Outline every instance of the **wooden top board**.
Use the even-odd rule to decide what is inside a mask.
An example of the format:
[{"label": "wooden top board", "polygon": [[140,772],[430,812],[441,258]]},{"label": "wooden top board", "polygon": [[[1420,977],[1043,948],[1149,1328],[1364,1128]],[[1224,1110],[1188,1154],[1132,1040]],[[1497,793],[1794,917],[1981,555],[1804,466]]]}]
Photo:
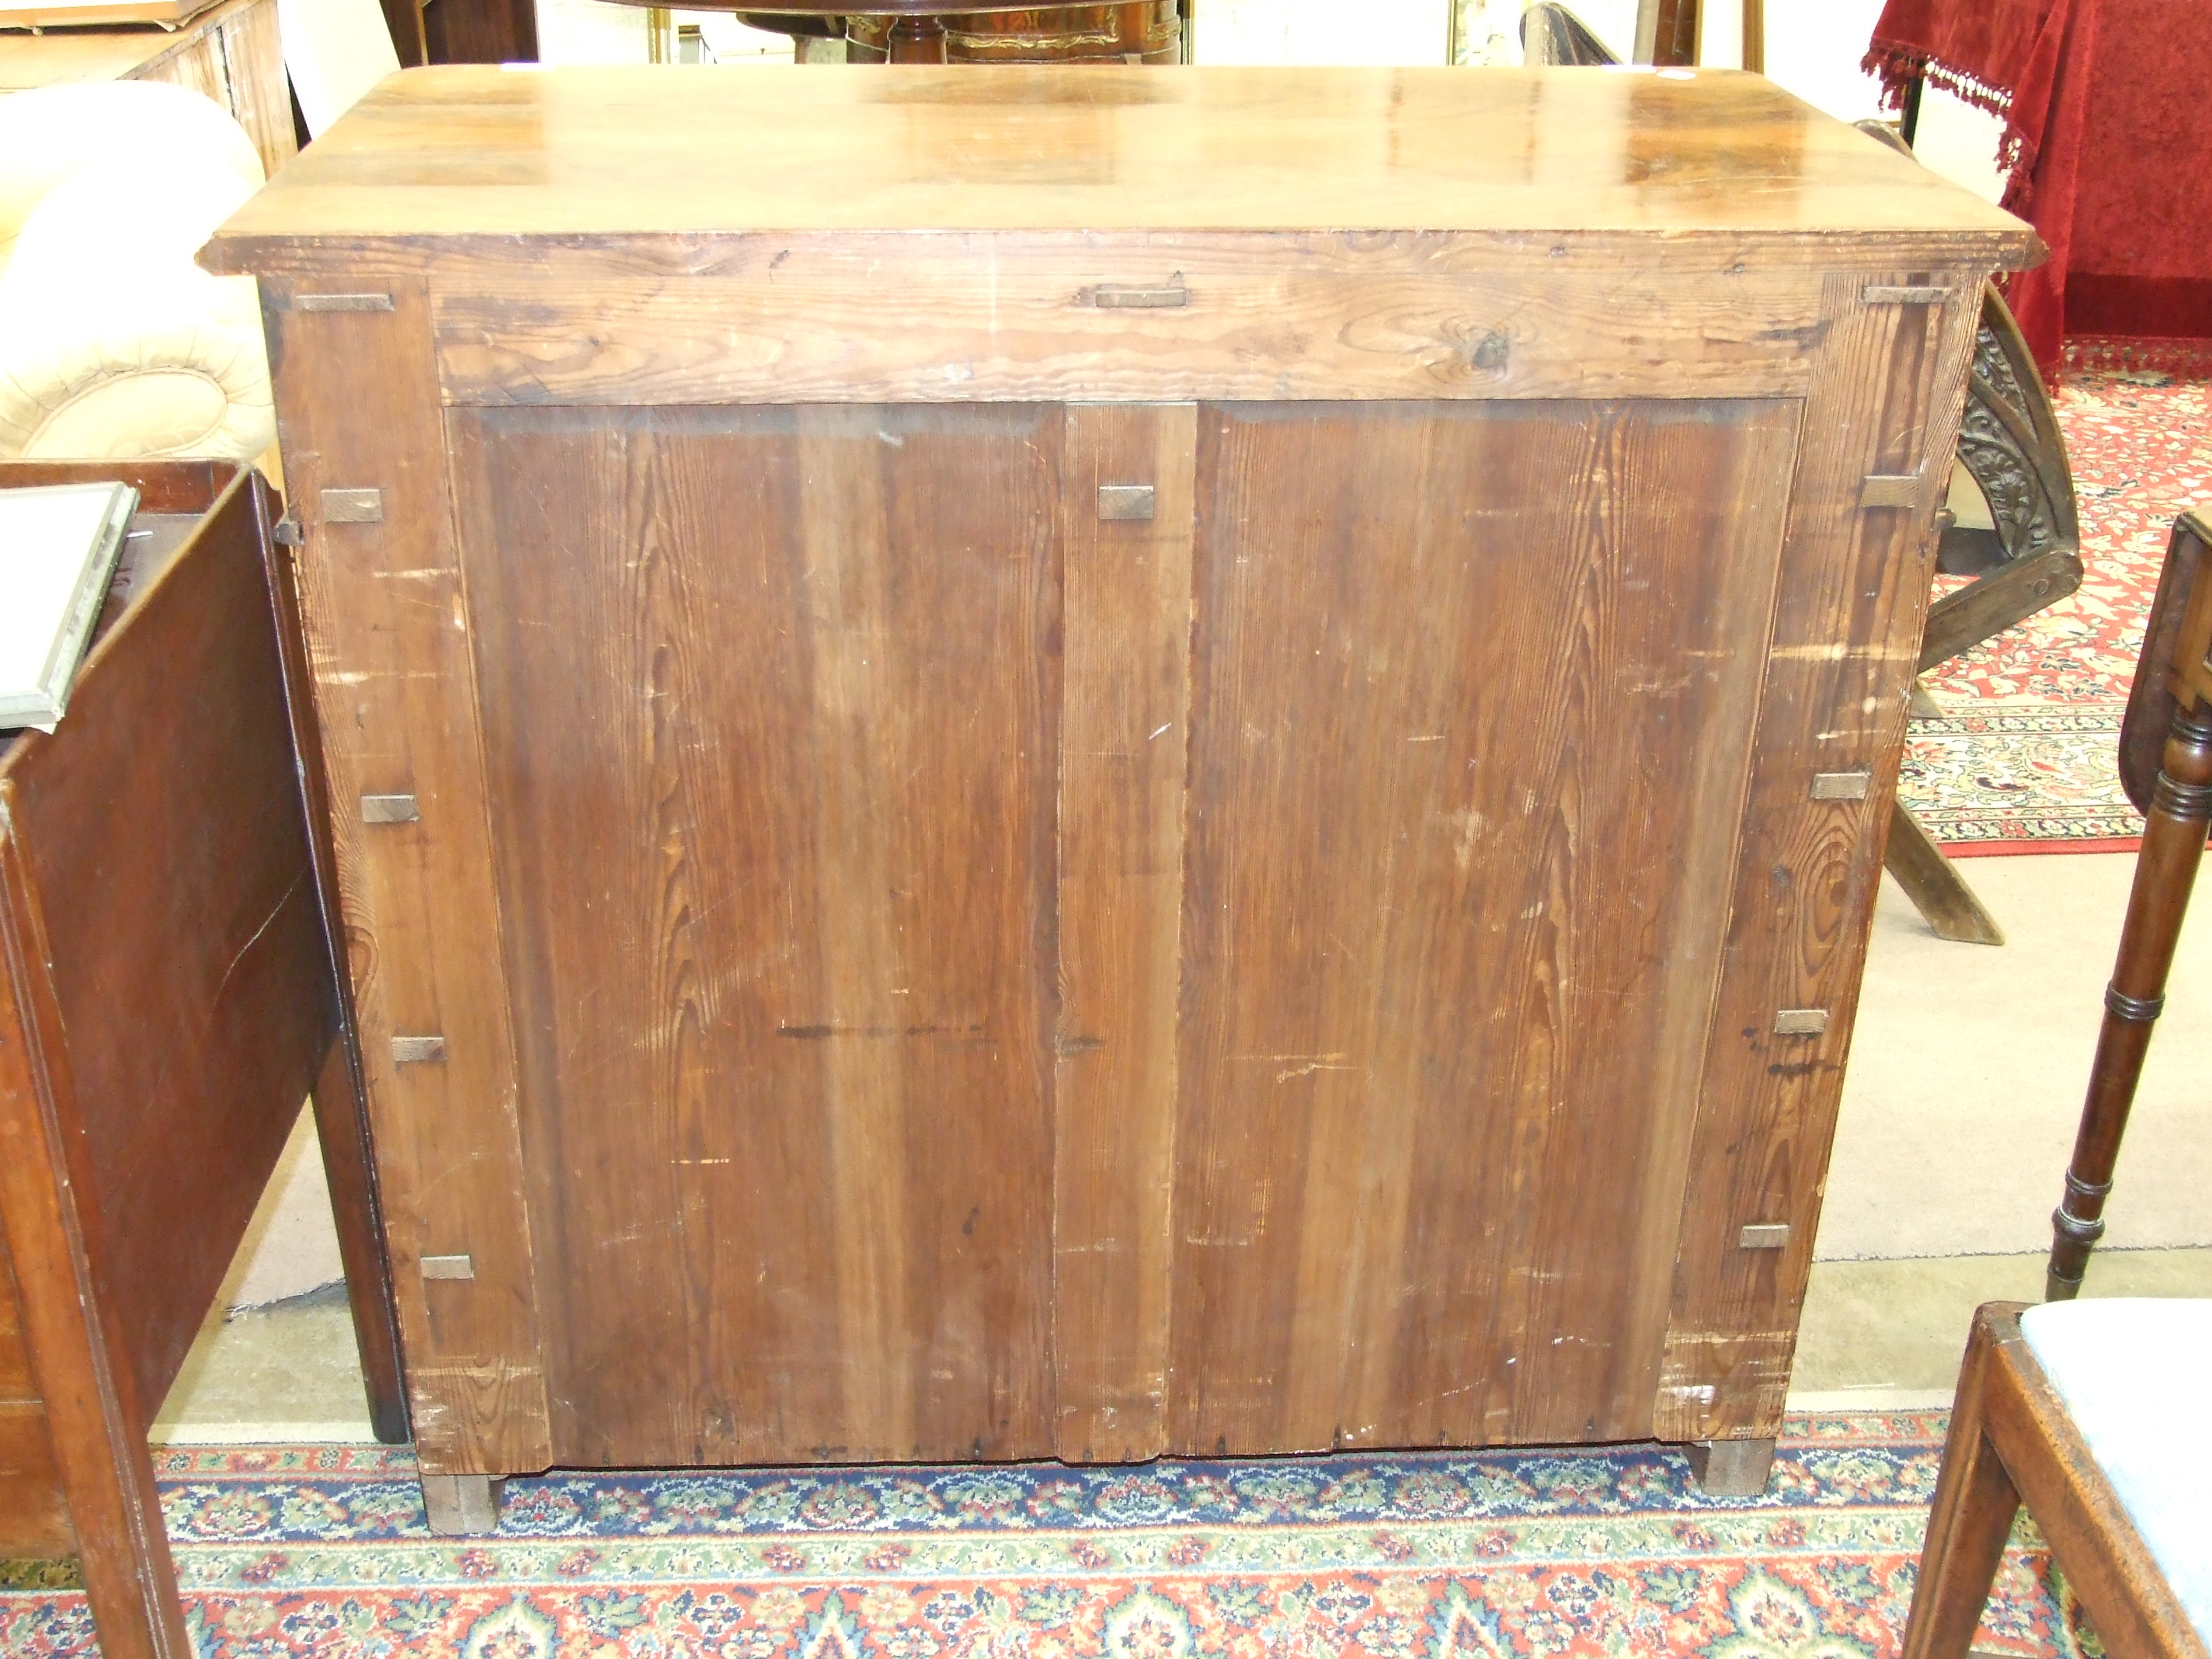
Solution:
[{"label": "wooden top board", "polygon": [[93,27],[136,24],[158,25],[167,29],[175,29],[209,7],[216,0],[0,0],[0,29],[44,29],[59,27]]},{"label": "wooden top board", "polygon": [[2040,254],[2027,225],[1753,75],[1719,70],[1161,68],[994,65],[873,68],[840,74],[711,67],[428,68],[387,79],[232,218],[201,257],[217,271],[294,262],[321,243],[523,237],[573,239],[918,232],[1477,233],[1488,239],[1572,232],[1771,243],[1795,259],[1820,258],[1847,240],[2016,268]]},{"label": "wooden top board", "polygon": [[253,0],[216,0],[213,8],[194,0],[184,9],[188,27],[156,27],[149,23],[113,27],[49,28],[45,33],[18,33],[9,14],[0,13],[0,92],[20,91],[48,85],[134,78],[158,60],[185,49],[227,16],[251,4]]}]

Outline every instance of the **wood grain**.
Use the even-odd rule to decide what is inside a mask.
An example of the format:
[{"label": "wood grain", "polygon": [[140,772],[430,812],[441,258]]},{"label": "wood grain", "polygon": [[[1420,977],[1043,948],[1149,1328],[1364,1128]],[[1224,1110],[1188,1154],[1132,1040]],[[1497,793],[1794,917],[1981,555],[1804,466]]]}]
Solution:
[{"label": "wood grain", "polygon": [[1623,1438],[1650,1431],[1636,1381],[1655,1374],[1669,1258],[1639,1248],[1639,1227],[1656,1207],[1673,1224],[1734,847],[1698,827],[1732,820],[1741,796],[1759,669],[1796,432],[1793,404],[1736,404],[1282,406],[1206,410],[1201,424],[1170,1424],[1175,1449],[1236,1454],[1351,1445]]},{"label": "wood grain", "polygon": [[22,1330],[21,1306],[3,1230],[0,1227],[0,1559],[56,1559],[74,1555],[76,1549],[45,1411]]},{"label": "wood grain", "polygon": [[45,1407],[40,1401],[0,1400],[0,1559],[53,1560],[75,1557],[79,1547],[70,1519]]},{"label": "wood grain", "polygon": [[123,1329],[139,1398],[160,1401],[198,1331],[328,1047],[337,1018],[307,848],[251,473],[238,471],[198,524],[191,541],[136,598],[127,627],[100,641],[78,675],[64,733],[8,756],[21,856],[49,913],[69,921],[52,935],[47,968],[72,1041],[73,1134],[82,1137],[87,1203],[112,1218],[94,1265]]},{"label": "wood grain", "polygon": [[[1976,319],[1969,306],[1866,305],[1856,275],[1828,279],[1828,343],[1814,369],[1765,690],[1726,957],[1680,1226],[1680,1255],[1655,1423],[1662,1438],[1772,1437],[1780,1422],[1852,1024],[1929,585],[1934,505],[1861,508],[1862,482],[1869,474],[1936,473],[1957,429]],[[1869,769],[1874,784],[1862,801],[1814,800],[1808,786],[1814,773]],[[1775,1036],[1778,1008],[1826,1008],[1830,1018],[1819,1037]],[[1779,1222],[1791,1227],[1784,1250],[1744,1250],[1737,1242],[1743,1225]],[[1897,285],[1948,281],[1960,295],[1978,293],[1969,271],[1895,275]]]},{"label": "wood grain", "polygon": [[[892,251],[877,245],[785,261],[750,278],[697,278],[663,283],[503,277],[489,292],[441,292],[435,305],[443,392],[453,404],[667,404],[807,401],[1242,398],[1744,395],[1802,392],[1806,347],[1817,333],[1817,283],[1798,271],[1756,276],[1722,270],[1686,293],[1678,279],[1595,267],[1504,273],[1402,275],[1322,257],[1257,260],[1232,250],[994,247],[984,239],[945,238]],[[1172,278],[1187,301],[1175,307],[1101,307],[1087,297],[1113,280]],[[898,270],[887,288],[882,264],[888,252]]]},{"label": "wood grain", "polygon": [[188,1659],[191,1654],[144,1435],[148,1416],[136,1387],[126,1333],[97,1275],[109,1228],[97,1207],[76,1202],[90,1184],[84,1137],[74,1131],[75,1093],[58,1005],[46,967],[52,945],[12,814],[17,790],[12,780],[0,779],[0,1218],[40,1385],[52,1450],[67,1499],[81,1571],[106,1659]]},{"label": "wood grain", "polygon": [[456,477],[516,1007],[526,1140],[532,1150],[557,1458],[586,1464],[1039,1455],[1049,1452],[1051,954],[1058,674],[1060,414],[1049,410],[469,410],[453,416]]},{"label": "wood grain", "polygon": [[[2021,222],[1756,76],[1716,70],[1674,79],[1606,70],[1279,69],[1200,67],[1133,76],[1120,65],[997,65],[986,85],[969,69],[891,66],[866,75],[754,75],[739,67],[671,76],[647,66],[553,69],[525,76],[459,67],[410,70],[384,82],[223,228],[212,257],[228,269],[286,247],[305,257],[345,258],[342,239],[531,238],[981,230],[1041,232],[1099,247],[1127,231],[1472,231],[1501,240],[1559,233],[1643,238],[1647,257],[1702,258],[1701,239],[1761,238],[1771,258],[1818,264],[1956,237],[1961,262],[2026,263],[2038,245]],[[731,165],[731,134],[744,133],[744,166]]]},{"label": "wood grain", "polygon": [[0,92],[65,83],[139,78],[184,86],[212,99],[236,118],[252,139],[270,177],[298,151],[278,35],[276,0],[222,0],[173,32],[134,28],[63,28],[36,35],[0,33]]},{"label": "wood grain", "polygon": [[[550,1460],[527,1190],[520,1151],[508,1001],[496,941],[501,936],[465,605],[452,529],[423,288],[395,282],[392,313],[296,313],[271,305],[273,355],[347,365],[334,377],[280,376],[280,441],[306,538],[299,560],[301,601],[329,785],[337,868],[419,1458],[434,1474],[540,1469]],[[318,508],[323,489],[379,488],[385,512],[380,523],[324,525]],[[344,805],[369,793],[414,793],[421,822],[369,827]],[[397,1067],[389,1057],[394,1032],[443,1035],[442,1062]],[[425,1286],[416,1265],[422,1255],[469,1254],[475,1279]]]},{"label": "wood grain", "polygon": [[[1060,513],[1066,568],[1057,898],[1059,1012],[1053,1146],[1054,1454],[1066,1462],[1145,1461],[1165,1450],[1183,833],[1197,410],[1179,406],[1069,409]],[[1154,492],[1149,520],[1102,520],[1097,491],[1115,485],[1150,485]]]},{"label": "wood grain", "polygon": [[[405,522],[309,527],[310,603],[337,793],[415,793],[420,823],[344,827],[349,915],[428,991],[368,1012],[380,968],[354,952],[368,1036],[442,1036],[449,1058],[383,1080],[377,1123],[433,1150],[495,1255],[489,1295],[546,1381],[540,1461],[684,1462],[1285,1451],[1364,1444],[1770,1436],[1788,1364],[1888,789],[1926,572],[1912,562],[1957,416],[1963,309],[1894,301],[2033,257],[2029,231],[1750,76],[1445,71],[890,70],[877,76],[430,72],[387,82],[215,240],[209,267],[262,273],[301,490],[380,489]],[[460,1367],[415,1390],[505,1434],[500,1372]],[[1092,517],[1101,471],[1150,460],[1153,520]],[[1129,759],[1132,714],[1167,742],[1188,628],[1188,750]],[[393,313],[294,312],[294,297],[389,291]],[[1868,800],[1811,799],[1815,772],[1865,774]],[[402,1270],[427,1242],[415,1198],[392,1220]],[[1788,1225],[1790,1249],[1741,1250],[1744,1227]],[[1166,557],[1189,525],[1187,611]]]}]

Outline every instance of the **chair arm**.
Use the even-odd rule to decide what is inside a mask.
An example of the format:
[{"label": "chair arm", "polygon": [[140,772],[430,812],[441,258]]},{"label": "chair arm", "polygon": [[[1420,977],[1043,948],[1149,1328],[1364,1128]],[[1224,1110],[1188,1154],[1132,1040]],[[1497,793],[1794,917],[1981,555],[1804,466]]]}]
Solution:
[{"label": "chair arm", "polygon": [[211,276],[191,262],[194,250],[252,187],[234,173],[214,173],[166,181],[159,200],[149,199],[143,167],[117,162],[85,167],[57,185],[32,213],[0,277],[0,458],[127,458],[188,455],[251,461],[274,441],[274,421],[257,291],[252,278]]}]

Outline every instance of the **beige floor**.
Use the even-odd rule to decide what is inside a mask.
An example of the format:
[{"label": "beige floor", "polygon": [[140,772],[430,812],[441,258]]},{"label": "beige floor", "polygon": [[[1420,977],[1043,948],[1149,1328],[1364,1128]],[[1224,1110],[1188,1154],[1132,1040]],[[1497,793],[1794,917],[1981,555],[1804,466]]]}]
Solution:
[{"label": "beige floor", "polygon": [[[2009,1254],[2043,1250],[2075,1133],[2134,866],[2133,854],[1980,858],[1960,865],[2008,934],[2002,948],[1949,944],[1935,939],[1893,884],[1887,882],[1877,911],[1816,1252],[1822,1259]],[[2207,899],[2186,927],[2115,1177],[2107,1244],[2124,1249],[2212,1244],[2212,906]]]}]

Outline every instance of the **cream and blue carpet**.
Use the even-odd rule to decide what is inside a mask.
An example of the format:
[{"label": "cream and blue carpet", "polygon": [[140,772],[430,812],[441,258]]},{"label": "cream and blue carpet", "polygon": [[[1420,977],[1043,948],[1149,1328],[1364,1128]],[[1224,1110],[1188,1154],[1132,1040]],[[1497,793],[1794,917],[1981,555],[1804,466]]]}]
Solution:
[{"label": "cream and blue carpet", "polygon": [[[876,1659],[1231,1656],[1237,1659],[1711,1655],[1717,1659],[1878,1659],[1896,1653],[1941,1449],[1941,1413],[1793,1417],[1765,1496],[1729,1500],[1698,1495],[1681,1455],[1654,1448],[1423,1453],[1084,1469],[1048,1466],[556,1475],[508,1483],[499,1536],[453,1541],[428,1536],[405,1451],[342,1447],[167,1450],[156,1456],[191,1629],[205,1659]],[[1979,1646],[2005,1656],[2093,1653],[2039,1545],[2023,1529],[2004,1568]],[[33,1589],[0,1595],[0,1651],[15,1659],[58,1659],[96,1651],[81,1595]]]}]

